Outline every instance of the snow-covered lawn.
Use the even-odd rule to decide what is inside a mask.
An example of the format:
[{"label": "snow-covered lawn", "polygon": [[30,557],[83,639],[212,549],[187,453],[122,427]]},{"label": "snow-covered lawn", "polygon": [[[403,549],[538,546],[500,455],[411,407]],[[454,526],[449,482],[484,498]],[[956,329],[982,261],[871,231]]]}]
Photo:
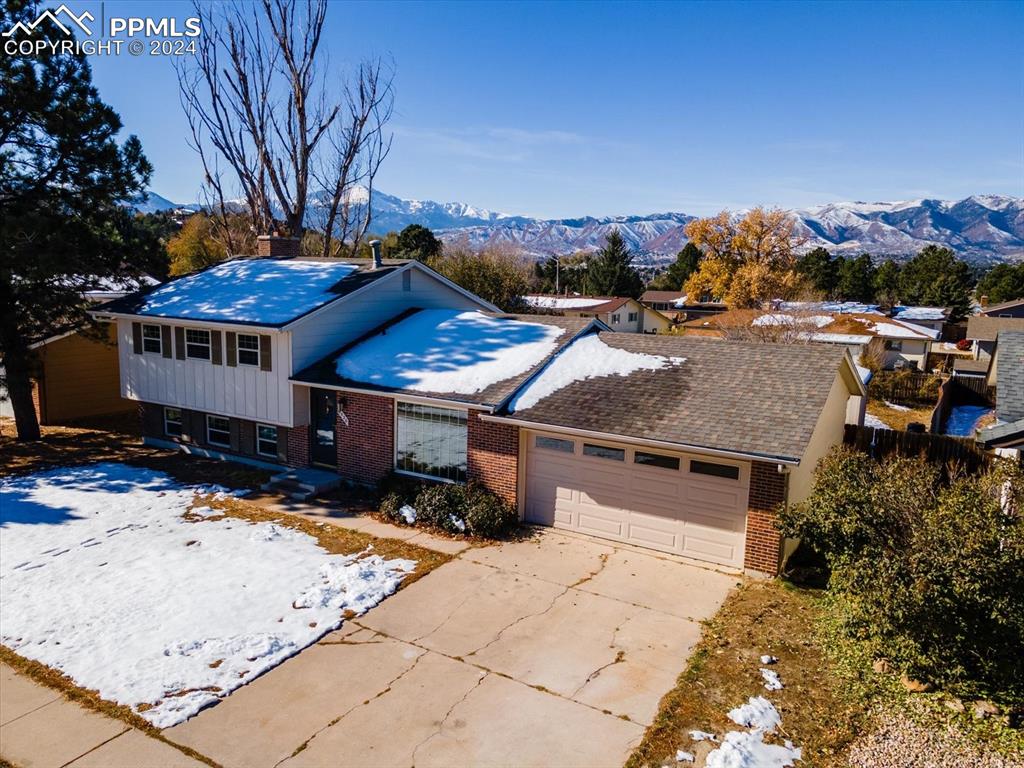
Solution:
[{"label": "snow-covered lawn", "polygon": [[[159,728],[174,725],[288,658],[340,625],[345,611],[361,614],[395,591],[417,563],[365,553],[339,555],[327,553],[312,536],[275,523],[255,523],[227,517],[189,522],[183,516],[203,488],[181,485],[162,473],[114,462],[61,469],[0,481],[0,642],[19,654],[62,671],[82,687],[97,690],[103,698],[130,706]],[[199,518],[217,516],[207,507],[192,510]]]}]

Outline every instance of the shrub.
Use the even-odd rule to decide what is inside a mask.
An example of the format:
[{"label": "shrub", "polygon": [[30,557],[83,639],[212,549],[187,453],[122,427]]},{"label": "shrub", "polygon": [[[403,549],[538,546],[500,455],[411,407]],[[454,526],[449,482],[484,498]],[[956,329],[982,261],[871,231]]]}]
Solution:
[{"label": "shrub", "polygon": [[941,380],[939,376],[924,375],[913,369],[904,369],[897,371],[879,371],[874,374],[868,385],[869,394],[872,399],[898,402],[933,403],[938,399]]},{"label": "shrub", "polygon": [[416,509],[417,523],[436,528],[449,533],[462,533],[465,526],[467,503],[467,491],[465,486],[457,484],[434,484],[425,486],[420,492],[413,505]]},{"label": "shrub", "polygon": [[402,496],[396,492],[391,492],[382,498],[378,504],[378,509],[382,516],[390,522],[395,523],[405,523],[404,519],[399,511],[406,502]]},{"label": "shrub", "polygon": [[412,503],[416,498],[421,490],[428,484],[424,481],[395,472],[391,472],[379,482],[377,490],[378,496],[382,500],[390,495],[395,494],[405,503]]},{"label": "shrub", "polygon": [[471,487],[468,495],[465,518],[469,532],[476,536],[487,538],[499,538],[508,534],[518,525],[518,512],[513,506],[499,496],[479,487]]},{"label": "shrub", "polygon": [[992,695],[1009,700],[1024,699],[1024,669],[1017,658],[1024,643],[1024,480],[1020,469],[1002,461],[982,476],[954,476],[947,486],[939,486],[939,470],[922,459],[892,458],[878,465],[846,448],[836,450],[819,464],[811,497],[779,515],[784,535],[801,538],[824,556],[831,569],[830,586],[844,631],[867,642],[874,654],[891,659],[909,675],[939,684],[961,696]]}]

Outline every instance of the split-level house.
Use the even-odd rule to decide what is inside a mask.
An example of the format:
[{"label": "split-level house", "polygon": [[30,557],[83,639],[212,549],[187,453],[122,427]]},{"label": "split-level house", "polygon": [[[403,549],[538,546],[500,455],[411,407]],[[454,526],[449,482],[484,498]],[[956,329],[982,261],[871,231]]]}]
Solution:
[{"label": "split-level house", "polygon": [[123,395],[140,403],[146,442],[272,466],[320,467],[356,484],[373,485],[393,472],[438,482],[474,482],[510,501],[528,521],[686,556],[736,570],[776,574],[786,547],[773,523],[779,507],[807,497],[817,461],[843,439],[844,425],[867,396],[849,352],[844,347],[725,344],[704,339],[614,332],[598,318],[504,314],[415,262],[340,262],[280,258],[275,240],[261,242],[272,257],[227,262],[101,309],[118,322]]},{"label": "split-level house", "polygon": [[537,311],[571,317],[596,318],[616,332],[646,333],[656,333],[668,330],[672,320],[665,314],[630,297],[601,297],[603,296],[530,294],[523,297],[523,301]]}]

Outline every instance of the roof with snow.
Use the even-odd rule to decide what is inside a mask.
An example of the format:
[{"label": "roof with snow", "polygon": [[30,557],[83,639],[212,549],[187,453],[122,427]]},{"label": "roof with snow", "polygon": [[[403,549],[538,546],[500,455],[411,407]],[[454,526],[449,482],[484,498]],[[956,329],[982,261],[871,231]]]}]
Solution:
[{"label": "roof with snow", "polygon": [[550,295],[532,294],[521,297],[525,303],[535,308],[560,311],[583,311],[599,313],[615,311],[632,299],[628,297],[615,297],[572,295],[563,296],[559,295]]},{"label": "roof with snow", "polygon": [[784,345],[722,341],[696,337],[599,332],[585,335],[565,348],[518,392],[505,409],[513,420],[760,456],[770,460],[800,460],[847,352],[841,348],[812,345]]},{"label": "roof with snow", "polygon": [[758,328],[785,327],[803,333],[808,340],[830,343],[859,344],[865,343],[873,337],[914,340],[935,340],[941,335],[938,330],[874,313],[852,313],[805,309],[801,311],[786,311],[734,310],[685,322],[681,327],[698,331],[718,332],[722,329],[750,326]]},{"label": "roof with snow", "polygon": [[895,306],[892,311],[892,317],[899,320],[912,321],[928,321],[945,320],[949,315],[949,310],[943,307],[919,306]]},{"label": "roof with snow", "polygon": [[526,378],[593,321],[581,318],[534,315],[507,315],[477,311],[430,309],[409,312],[298,373],[293,380],[320,385],[395,392],[492,407],[506,400]]},{"label": "roof with snow", "polygon": [[395,271],[406,262],[389,262],[381,269],[371,270],[367,260],[243,258],[217,264],[201,271],[175,279],[146,291],[102,305],[100,311],[149,317],[196,320],[273,327],[282,326]]}]

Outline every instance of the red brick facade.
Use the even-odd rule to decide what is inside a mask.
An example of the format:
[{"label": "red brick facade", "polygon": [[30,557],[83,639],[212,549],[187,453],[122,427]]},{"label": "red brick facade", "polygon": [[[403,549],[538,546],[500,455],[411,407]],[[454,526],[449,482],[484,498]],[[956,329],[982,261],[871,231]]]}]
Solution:
[{"label": "red brick facade", "polygon": [[284,237],[273,235],[257,236],[257,255],[261,257],[292,258],[298,257],[300,253],[300,239],[291,237]]},{"label": "red brick facade", "polygon": [[338,392],[337,443],[338,472],[346,479],[363,484],[375,484],[387,475],[394,467],[394,401],[389,398],[350,392],[342,393]]},{"label": "red brick facade", "polygon": [[480,419],[481,411],[472,411],[468,412],[468,463],[467,472],[469,481],[478,483],[500,496],[513,505],[517,504],[519,436],[519,428],[511,425],[487,422]]},{"label": "red brick facade", "polygon": [[310,465],[310,433],[308,424],[291,428],[278,427],[279,433],[285,429],[286,464],[290,467],[302,467]]},{"label": "red brick facade", "polygon": [[744,564],[746,569],[774,575],[778,573],[781,556],[782,538],[775,525],[777,519],[776,510],[785,502],[787,475],[777,472],[777,465],[755,461],[751,463],[751,472],[746,531],[746,546]]}]

